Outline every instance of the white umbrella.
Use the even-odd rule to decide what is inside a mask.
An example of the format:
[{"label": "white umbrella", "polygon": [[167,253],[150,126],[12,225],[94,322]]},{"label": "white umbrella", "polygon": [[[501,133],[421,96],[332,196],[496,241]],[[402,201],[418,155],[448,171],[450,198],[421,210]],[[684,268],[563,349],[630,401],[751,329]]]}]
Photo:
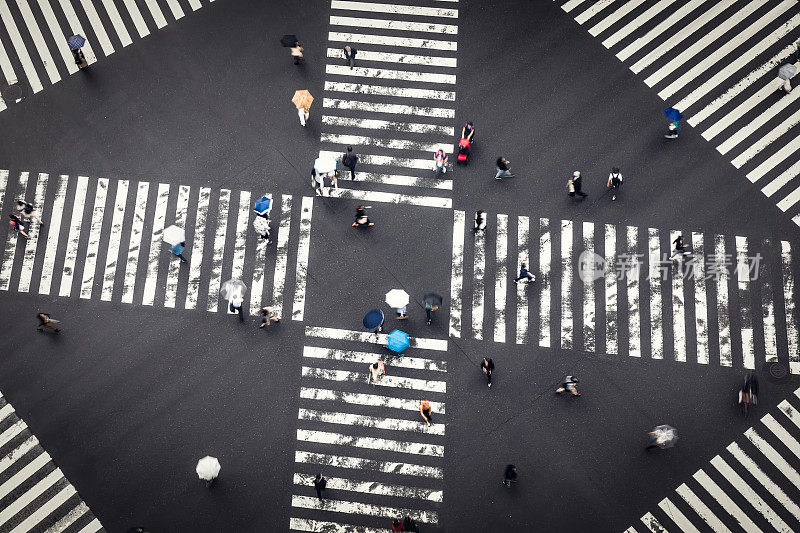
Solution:
[{"label": "white umbrella", "polygon": [[232,279],[223,283],[220,290],[220,294],[224,299],[229,300],[236,294],[243,295],[247,288],[245,284],[241,280],[237,279]]},{"label": "white umbrella", "polygon": [[221,470],[221,466],[217,458],[209,456],[205,456],[197,462],[196,471],[200,479],[210,481],[216,478]]},{"label": "white umbrella", "polygon": [[401,308],[409,304],[409,296],[404,290],[400,289],[392,289],[386,294],[385,301],[390,307],[395,308]]},{"label": "white umbrella", "polygon": [[784,80],[791,79],[797,72],[797,68],[792,64],[787,63],[783,65],[779,68],[779,72],[778,74],[779,78]]},{"label": "white umbrella", "polygon": [[184,229],[179,227],[175,225],[171,225],[164,230],[162,235],[163,241],[171,245],[175,245],[186,241]]},{"label": "white umbrella", "polygon": [[324,174],[332,173],[336,171],[336,160],[331,157],[320,157],[315,160],[314,167],[317,173]]}]

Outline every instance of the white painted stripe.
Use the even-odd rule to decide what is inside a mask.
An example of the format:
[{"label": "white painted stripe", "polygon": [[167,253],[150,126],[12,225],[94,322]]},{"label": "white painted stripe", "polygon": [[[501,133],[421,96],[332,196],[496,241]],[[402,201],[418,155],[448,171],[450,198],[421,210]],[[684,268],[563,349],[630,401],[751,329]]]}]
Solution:
[{"label": "white painted stripe", "polygon": [[[595,279],[588,282],[583,281],[583,347],[584,351],[593,352],[596,350],[595,325],[596,318],[595,313]],[[590,222],[583,222],[583,251],[594,260],[594,224]]]},{"label": "white painted stripe", "polygon": [[795,485],[796,488],[800,489],[800,474],[768,443],[751,427],[744,433],[747,437],[756,448],[791,482]]},{"label": "white painted stripe", "polygon": [[433,8],[410,5],[385,4],[359,1],[331,0],[331,9],[338,9],[354,11],[364,11],[372,13],[386,13],[435,17],[458,18],[458,9],[453,9]]},{"label": "white painted stripe", "polygon": [[672,502],[668,498],[664,498],[658,505],[667,516],[685,533],[701,533]]},{"label": "white painted stripe", "polygon": [[[685,362],[687,349],[684,289],[684,280],[681,271],[681,258],[672,261],[671,270],[671,274],[673,330],[674,352],[676,361]],[[670,233],[670,246],[682,232],[673,230]]]},{"label": "white painted stripe", "polygon": [[1,408],[0,409],[0,422],[4,421],[5,419],[15,412],[11,404],[7,404]]},{"label": "white painted stripe", "polygon": [[736,252],[736,263],[737,281],[739,292],[739,306],[741,322],[740,321],[743,356],[743,364],[745,368],[752,369],[755,367],[753,336],[752,304],[750,296],[749,283],[749,263],[747,254],[748,248],[746,237],[736,236],[735,240]]},{"label": "white painted stripe", "polygon": [[484,279],[486,264],[486,240],[485,231],[474,233],[474,243],[473,262],[474,266],[473,277],[473,297],[471,314],[472,332],[475,339],[483,339],[484,299],[485,283]]},{"label": "white painted stripe", "polygon": [[506,301],[508,270],[507,271],[508,249],[508,215],[504,214],[497,214],[496,254],[495,277],[495,303],[494,342],[505,342],[506,338]]},{"label": "white painted stripe", "polygon": [[[72,35],[76,35],[87,36],[88,34],[84,31],[72,5],[70,0],[58,0],[70,27]],[[82,48],[85,57],[88,64],[92,64],[97,61],[96,56],[92,47],[91,42],[87,39]]]},{"label": "white painted stripe", "polygon": [[388,121],[382,120],[322,115],[322,123],[326,125],[368,129],[384,130],[394,132],[428,134],[438,134],[452,136],[456,135],[453,126],[447,126],[431,124]]},{"label": "white painted stripe", "polygon": [[453,41],[411,38],[361,34],[344,32],[336,32],[330,31],[327,38],[331,41],[345,42],[353,44],[370,44],[386,46],[429,49],[436,50],[453,51],[457,51],[457,42]]},{"label": "white painted stripe", "polygon": [[[762,280],[761,287],[762,304],[761,309],[764,334],[765,356],[766,362],[777,362],[778,358],[777,349],[777,339],[775,323],[775,314],[774,295],[775,285],[769,270],[762,265],[759,271]],[[764,243],[764,249],[768,250],[772,248],[770,240],[765,238]]]},{"label": "white painted stripe", "polygon": [[465,222],[465,212],[461,210],[453,210],[453,228],[452,247],[450,303],[450,316],[449,335],[457,338],[461,338],[462,316],[462,298],[464,266]]},{"label": "white painted stripe", "polygon": [[77,255],[80,239],[83,215],[88,185],[88,177],[83,176],[79,176],[75,194],[71,220],[70,223],[67,244],[62,272],[59,295],[63,297],[69,297],[71,294],[72,284],[76,263]]},{"label": "white painted stripe", "polygon": [[59,240],[61,225],[68,184],[68,176],[61,174],[48,225],[48,237],[39,286],[39,294],[49,294],[50,292]]},{"label": "white painted stripe", "polygon": [[668,532],[651,513],[647,512],[643,517],[642,515],[641,520],[649,530],[653,533],[668,533]]},{"label": "white painted stripe", "polygon": [[291,224],[292,195],[282,195],[282,203],[280,225],[278,231],[278,236],[275,267],[273,283],[272,303],[276,317],[282,317],[283,313],[284,291],[287,273],[288,251],[288,247]]},{"label": "white painted stripe", "polygon": [[39,445],[38,439],[33,434],[13,450],[0,458],[0,473],[2,473],[15,463],[24,455],[35,447]]},{"label": "white painted stripe", "polygon": [[156,0],[144,0],[156,24],[158,29],[164,27],[167,23],[161,10]]},{"label": "white painted stripe", "polygon": [[27,0],[15,0],[32,40],[50,80],[51,84],[57,83],[61,79],[43,36],[34,17]]},{"label": "white painted stripe", "polygon": [[607,48],[611,48],[650,20],[654,20],[658,14],[659,14],[677,0],[660,0],[659,2],[640,14],[602,42],[603,46]]},{"label": "white painted stripe", "polygon": [[[371,51],[367,50],[358,50],[357,57],[359,61],[369,61],[393,63],[397,63],[409,65],[420,65],[455,68],[457,65],[457,59],[453,57],[430,56]],[[327,58],[338,58],[344,61],[342,48],[327,48]],[[343,74],[340,68],[335,74]],[[346,68],[352,72],[357,69],[350,70],[348,65]]]},{"label": "white painted stripe", "polygon": [[[758,20],[746,26],[744,30],[718,48],[711,54],[693,65],[690,69],[673,81],[658,94],[665,100],[674,94],[699,75],[706,72],[722,58],[726,56],[733,50],[741,45],[762,29],[766,27],[785,11],[796,4],[795,0],[785,0]],[[726,67],[718,71],[707,83],[712,87],[722,80],[727,78],[726,72],[730,67],[731,73],[738,70],[737,65],[742,66],[740,60],[752,54],[746,51],[736,60],[726,63]],[[796,17],[785,24],[789,26],[795,25],[800,18]],[[712,39],[712,41],[734,27],[730,26]],[[699,92],[709,88],[705,83],[698,88]],[[756,46],[761,47],[770,44],[763,41]],[[698,47],[698,51],[703,49],[706,45]]]},{"label": "white painted stripe", "polygon": [[346,524],[340,523],[299,518],[291,517],[289,526],[291,531],[302,531],[318,533],[385,533],[385,527],[379,528],[375,528],[366,526]]},{"label": "white painted stripe", "polygon": [[694,493],[686,484],[682,484],[675,490],[689,505],[702,520],[716,533],[731,533],[730,531],[698,497]]},{"label": "white painted stripe", "polygon": [[49,527],[44,533],[62,533],[68,529],[71,525],[83,516],[90,512],[89,508],[82,500],[77,505]]},{"label": "white painted stripe", "polygon": [[[350,26],[361,28],[370,28],[422,32],[449,34],[454,35],[458,33],[458,25],[439,24],[424,22],[416,22],[396,20],[335,16],[330,16],[330,25]],[[358,50],[358,58],[363,51]]]},{"label": "white painted stripe", "polygon": [[627,15],[646,1],[644,0],[629,0],[613,13],[607,16],[588,30],[591,35],[595,37],[610,27],[618,22]]},{"label": "white painted stripe", "polygon": [[[253,274],[252,283],[250,287],[250,314],[254,316],[259,315],[263,302],[263,292],[265,268],[266,260],[267,240],[259,237],[256,243],[256,248],[253,269]],[[281,317],[277,313],[275,317]],[[271,200],[271,195],[268,195]]]},{"label": "white painted stripe", "polygon": [[[690,0],[676,10],[668,17],[655,26],[644,35],[633,41],[617,54],[617,58],[624,61],[648,44],[658,36],[669,29],[673,29],[677,27],[676,23],[707,0]],[[641,22],[637,20],[631,22],[632,25],[637,22],[636,29],[643,22],[649,21],[652,18],[649,16]],[[616,36],[612,35],[609,39],[610,41]],[[647,12],[642,15],[649,14]]]},{"label": "white painted stripe", "polygon": [[39,524],[58,508],[66,502],[70,498],[78,492],[71,484],[67,484],[56,494],[45,503],[38,507],[12,530],[11,533],[25,533],[29,531]]},{"label": "white painted stripe", "polygon": [[217,224],[214,242],[210,277],[208,289],[207,310],[210,312],[218,312],[222,272],[229,212],[230,206],[230,197],[231,191],[227,189],[220,189],[219,202],[217,212]]},{"label": "white painted stripe", "polygon": [[638,228],[634,226],[627,226],[627,248],[629,256],[632,259],[630,267],[626,270],[626,289],[628,305],[629,335],[629,351],[628,355],[632,357],[641,357],[641,326],[639,302],[639,283],[640,271],[637,253]]},{"label": "white painted stripe", "polygon": [[[685,112],[688,108],[729,77],[755,59],[766,50],[788,34],[800,24],[800,14],[784,23],[777,29],[753,46],[746,52],[739,55],[732,61],[728,62],[709,79],[673,106]],[[696,77],[698,73],[707,71],[713,63],[744,42],[749,36],[739,39],[746,33],[744,32],[734,40],[728,42],[724,47],[715,51],[713,55],[714,59],[707,59],[699,63],[681,77]],[[762,30],[766,25],[762,25],[757,22],[754,26]],[[735,40],[739,44],[732,44]]]},{"label": "white painted stripe", "polygon": [[[664,55],[678,44],[696,32],[714,18],[734,4],[737,0],[720,0],[716,5],[682,27],[674,25],[674,21],[668,19],[658,27],[660,33],[667,29],[660,27],[668,21],[672,22],[669,26],[673,31],[668,39],[651,51],[630,67],[631,71],[637,74]],[[658,71],[658,77],[654,83],[666,76],[681,64],[689,59],[700,50],[690,46],[679,56],[681,59],[678,63],[674,60],[668,63]],[[732,19],[724,24],[725,32],[743,19],[745,15],[749,14],[753,11],[740,10]],[[702,41],[706,47],[710,39],[698,39],[695,43]],[[687,13],[697,7],[700,3],[692,4],[692,8],[687,10]],[[674,27],[681,27],[678,31],[674,31]],[[764,0],[756,0],[762,5]],[[718,36],[716,31],[714,39]],[[652,87],[652,82],[647,84]],[[683,13],[680,18],[686,15]]]},{"label": "white painted stripe", "polygon": [[630,527],[623,532],[625,533],[638,533],[636,529],[632,526]]},{"label": "white painted stripe", "polygon": [[[398,409],[419,412],[419,400],[371,394],[356,393],[309,387],[302,387],[300,393],[300,398],[322,401],[331,401],[342,402],[356,405]],[[445,414],[445,402],[428,401],[434,413]]]},{"label": "white painted stripe", "polygon": [[[723,116],[701,134],[706,140],[710,140],[737,121],[748,112],[767,98],[772,98],[775,94],[781,84],[771,79],[770,82],[731,111]],[[742,87],[739,92],[730,95],[731,100],[738,95],[747,87]],[[689,119],[690,124],[693,119]],[[771,67],[770,71],[775,67]],[[782,81],[778,78],[777,81]],[[701,118],[706,118],[702,115]]]},{"label": "white painted stripe", "polygon": [[768,414],[761,418],[762,423],[787,447],[796,457],[800,458],[800,443],[790,435],[788,431],[769,414]]},{"label": "white painted stripe", "polygon": [[308,346],[304,346],[303,353],[303,357],[322,359],[326,359],[351,362],[362,364],[371,364],[377,361],[384,360],[386,366],[433,371],[446,372],[447,368],[446,361],[406,356],[399,357],[389,356],[386,352],[378,353],[336,349]]},{"label": "white painted stripe", "polygon": [[650,311],[651,339],[651,355],[653,359],[663,359],[663,329],[662,286],[661,250],[659,234],[658,230],[654,228],[648,228],[648,250]]},{"label": "white painted stripe", "polygon": [[76,533],[96,533],[102,529],[102,526],[96,518],[79,531]]},{"label": "white painted stripe", "polygon": [[7,187],[8,183],[9,171],[7,170],[0,170],[0,206],[2,206],[4,201]]},{"label": "white painted stripe", "polygon": [[452,209],[452,201],[450,198],[431,196],[420,196],[414,195],[365,190],[347,189],[341,187],[337,189],[328,190],[328,196],[337,198],[352,199],[399,204],[414,205],[426,207],[432,207]]},{"label": "white painted stripe", "polygon": [[731,344],[730,337],[730,325],[728,300],[728,271],[723,262],[725,257],[725,249],[724,236],[720,235],[715,235],[714,257],[708,262],[715,265],[714,272],[719,274],[716,277],[717,306],[720,357],[720,364],[723,366],[732,366]]},{"label": "white painted stripe", "polygon": [[385,430],[421,433],[444,436],[445,430],[444,424],[431,423],[430,427],[417,421],[383,417],[374,417],[361,414],[339,412],[321,411],[310,409],[300,408],[298,412],[298,419],[325,423],[364,427]]},{"label": "white painted stripe", "polygon": [[574,319],[572,311],[572,289],[574,273],[573,272],[573,226],[571,221],[567,220],[561,220],[561,269],[562,273],[561,286],[561,324],[560,343],[562,349],[571,349],[573,346],[574,328]]},{"label": "white painted stripe", "polygon": [[371,113],[380,113],[410,115],[418,115],[430,118],[447,118],[452,119],[455,115],[455,110],[450,108],[430,107],[426,107],[397,104],[392,104],[381,102],[370,102],[355,100],[324,98],[322,107],[343,110],[352,110],[365,111]]},{"label": "white painted stripe", "polygon": [[103,5],[111,21],[117,35],[123,47],[130,45],[132,41],[116,6],[112,0],[102,0]]},{"label": "white painted stripe", "polygon": [[780,503],[793,515],[796,520],[800,521],[800,507],[776,484],[768,477],[755,461],[752,460],[739,446],[735,441],[726,448],[734,456],[745,469],[752,476]]},{"label": "white painted stripe", "polygon": [[[25,239],[12,229],[9,223],[2,265],[0,272],[0,290],[9,290],[10,286],[10,282],[14,265],[17,245],[19,239]],[[28,179],[29,177],[29,172],[21,172],[18,182],[16,200],[25,200]],[[22,226],[29,231],[30,225],[23,221]]]},{"label": "white painted stripe", "polygon": [[607,7],[614,2],[611,0],[595,0],[588,8],[575,18],[575,19],[579,24],[583,24],[591,18]]},{"label": "white painted stripe", "polygon": [[295,454],[295,462],[299,463],[316,464],[339,468],[368,470],[374,472],[380,472],[399,475],[405,475],[443,479],[443,468],[399,462],[380,461],[356,457],[314,453],[298,450]]},{"label": "white painted stripe", "polygon": [[301,213],[299,233],[299,238],[296,264],[294,301],[293,299],[292,319],[302,321],[304,317],[309,254],[311,234],[311,228],[313,201],[313,197],[303,197],[301,208]]},{"label": "white painted stripe", "polygon": [[149,35],[149,31],[137,6],[135,0],[123,0],[124,3],[133,21],[139,35],[142,38]]},{"label": "white painted stripe", "polygon": [[[796,152],[800,149],[800,134],[789,141],[784,143],[779,150],[746,175],[751,182],[755,182],[769,172],[788,157]],[[766,148],[767,146],[766,141],[770,143],[777,139],[780,135],[772,135],[772,132],[777,130],[773,130],[767,134],[770,139],[761,138],[757,144]],[[800,123],[800,111],[790,118],[793,124],[787,127],[786,122],[790,120],[788,118],[779,128],[788,128]]]},{"label": "white painted stripe", "polygon": [[204,187],[199,189],[198,196],[198,202],[194,227],[194,232],[191,257],[189,258],[190,267],[185,306],[186,309],[196,309],[200,286],[200,278],[203,259],[205,235],[207,224],[207,219],[211,190],[212,189]]},{"label": "white painted stripe", "polygon": [[[250,191],[240,191],[239,206],[232,263],[231,272],[231,278],[241,280],[244,275],[244,270],[246,247],[246,240],[247,236],[250,211]],[[248,313],[247,309],[243,307],[243,313]]]},{"label": "white painted stripe", "polygon": [[0,487],[0,497],[4,498],[18,487],[40,469],[49,463],[51,459],[47,452],[42,450],[36,457],[17,472],[6,480]]},{"label": "white painted stripe", "polygon": [[28,427],[26,425],[23,420],[19,420],[0,434],[0,447],[4,446],[12,439]]},{"label": "white painted stripe", "polygon": [[800,93],[792,92],[779,99],[766,110],[756,116],[747,124],[733,132],[726,140],[716,148],[721,154],[725,154],[738,145],[746,139],[770,120],[783,111],[799,98]]},{"label": "white painted stripe", "polygon": [[438,523],[438,514],[434,511],[426,511],[403,508],[389,507],[357,502],[352,502],[328,499],[322,500],[315,497],[311,497],[292,495],[292,507],[322,510],[329,512],[344,513],[350,515],[366,515],[375,516],[383,518],[393,516],[404,516],[409,513],[419,522],[435,524]]},{"label": "white painted stripe", "polygon": [[800,429],[800,414],[787,400],[783,400],[778,406],[779,408],[786,416],[792,423]]},{"label": "white painted stripe", "polygon": [[[525,344],[529,342],[529,333],[528,302],[527,285],[516,285],[516,335],[515,339],[517,344]],[[519,216],[517,222],[517,265],[525,264],[532,268],[530,264],[530,221],[528,216]]]},{"label": "white painted stripe", "polygon": [[106,301],[112,301],[116,272],[119,261],[119,252],[122,230],[124,219],[129,185],[127,180],[118,180],[116,194],[114,211],[107,250],[105,271],[104,273],[101,300]]},{"label": "white painted stripe", "polygon": [[781,241],[781,265],[783,285],[783,290],[785,306],[786,330],[788,345],[790,374],[800,374],[800,353],[798,345],[798,333],[794,300],[795,284],[794,275],[791,266],[791,247],[788,241]]},{"label": "white painted stripe", "polygon": [[[333,143],[346,146],[349,145],[360,145],[375,146],[388,149],[411,150],[430,152],[435,152],[440,149],[449,154],[453,154],[453,145],[450,143],[431,143],[420,141],[414,141],[402,139],[389,139],[377,137],[370,137],[354,135],[322,133],[320,137],[321,142]],[[429,169],[433,169],[433,160],[432,157],[427,166]]]},{"label": "white painted stripe", "polygon": [[[761,190],[768,198],[800,174],[800,160],[799,160],[773,180]],[[796,189],[789,195],[792,195],[798,190]]]},{"label": "white painted stripe", "polygon": [[373,85],[327,81],[326,80],[324,88],[326,91],[330,91],[350,93],[356,93],[364,95],[375,95],[401,98],[430,99],[448,101],[455,101],[455,91],[445,91],[426,89]]},{"label": "white painted stripe", "polygon": [[7,30],[10,39],[25,73],[33,93],[41,91],[43,87],[17,27],[10,10],[5,0],[0,0],[0,16]]},{"label": "white painted stripe", "polygon": [[351,68],[345,65],[338,65],[326,64],[326,74],[331,75],[338,75],[352,77],[362,77],[373,78],[408,81],[412,82],[446,84],[455,84],[457,77],[453,74],[444,74],[425,72],[362,67]]},{"label": "white painted stripe", "polygon": [[142,304],[152,306],[154,303],[158,274],[159,259],[162,251],[162,236],[165,225],[167,205],[169,197],[170,185],[168,184],[160,183],[158,188],[149,251],[149,255],[147,267],[147,273],[144,287]]},{"label": "white painted stripe", "polygon": [[610,354],[614,354],[618,353],[618,327],[617,323],[618,303],[617,274],[615,269],[616,247],[616,226],[609,224],[605,224],[605,236],[604,257],[606,264],[604,278],[606,306],[605,318],[606,322],[606,346],[605,353]]},{"label": "white painted stripe", "polygon": [[[438,179],[431,177],[421,177],[390,174],[385,174],[361,172],[357,172],[354,181],[372,183],[380,183],[393,185],[428,188],[447,190],[452,190],[453,186],[453,180],[447,179]],[[350,174],[346,173],[338,179],[341,180],[350,178]]]},{"label": "white painted stripe", "polygon": [[138,182],[131,233],[129,239],[128,250],[123,288],[121,299],[122,303],[133,303],[136,275],[140,250],[149,189],[149,182]]},{"label": "white painted stripe", "polygon": [[540,218],[539,268],[540,274],[538,279],[540,287],[539,340],[539,346],[544,347],[550,347],[551,341],[551,323],[550,319],[551,299],[551,250],[552,242],[551,237],[550,222],[548,218]]},{"label": "white painted stripe", "polygon": [[5,49],[0,42],[0,69],[3,73],[8,85],[12,85],[18,82],[17,77],[15,73],[11,64],[10,59]]},{"label": "white painted stripe", "polygon": [[[358,437],[332,432],[313,431],[302,429],[297,429],[297,440],[307,442],[347,446],[369,449],[434,457],[443,457],[445,446],[369,437]],[[424,423],[421,419],[419,423]]]},{"label": "white painted stripe", "polygon": [[[800,199],[800,187],[798,187],[777,204],[777,206],[781,211],[785,212],[789,208],[796,204]],[[799,160],[797,164],[800,164]]]},{"label": "white painted stripe", "polygon": [[114,49],[102,23],[96,10],[91,0],[80,0],[84,10],[105,56],[111,55],[114,51]]},{"label": "white painted stripe", "polygon": [[[69,73],[73,74],[79,70],[71,53],[67,41],[69,36],[64,34],[60,27],[59,23],[48,0],[37,0],[41,12],[46,22],[56,47]],[[3,63],[2,58],[3,54],[2,45],[0,45],[0,65]]]},{"label": "white painted stripe", "polygon": [[762,532],[733,501],[703,470],[698,470],[693,476],[703,487],[723,508],[727,512],[741,525],[744,531],[756,533]]},{"label": "white painted stripe", "polygon": [[24,508],[44,493],[48,489],[61,479],[64,479],[63,474],[60,469],[56,468],[45,477],[38,482],[0,511],[0,525],[4,525]]},{"label": "white painted stripe", "polygon": [[190,7],[191,7],[193,11],[195,11],[201,8],[202,6],[199,0],[189,0]]},{"label": "white painted stripe", "polygon": [[[327,477],[326,489],[361,493],[373,495],[398,497],[422,499],[434,502],[441,503],[443,494],[441,490],[423,488],[379,483],[374,481],[357,481],[349,479],[334,477]],[[292,480],[295,485],[308,486],[313,486],[315,478],[315,474],[303,474],[295,473]]]},{"label": "white painted stripe", "polygon": [[[39,238],[41,231],[41,224],[37,223],[31,223],[28,227],[29,238],[25,244],[23,260],[18,287],[18,292],[28,292],[30,289],[32,274],[35,264],[35,259]],[[34,200],[34,205],[38,207],[44,205],[46,189],[48,181],[48,174],[39,173],[36,186]],[[0,199],[0,205],[2,205],[2,199]]]},{"label": "white painted stripe", "polygon": [[97,260],[104,217],[105,207],[107,196],[109,179],[105,178],[98,178],[89,235],[84,263],[80,297],[86,299],[91,298],[97,269]]},{"label": "white painted stripe", "polygon": [[[371,333],[360,331],[347,330],[334,328],[306,326],[305,332],[307,336],[324,338],[338,340],[344,340],[364,342],[382,345],[386,345],[388,334]],[[446,351],[448,343],[447,339],[435,339],[415,337],[409,337],[410,347],[429,350]]]},{"label": "white painted stripe", "polygon": [[692,243],[691,247],[693,254],[692,262],[694,291],[695,323],[697,343],[697,362],[701,364],[708,364],[710,359],[709,351],[708,324],[708,314],[706,290],[704,256],[705,258],[703,233],[694,232],[692,235]]},{"label": "white painted stripe", "polygon": [[177,0],[167,0],[168,5],[172,13],[173,17],[177,20],[183,17],[184,13]]},{"label": "white painted stripe", "polygon": [[[438,393],[446,393],[446,381],[428,380],[398,376],[384,375],[379,381],[375,383],[376,386],[397,388],[412,389],[429,392]],[[354,372],[342,370],[337,370],[302,366],[302,377],[320,379],[344,382],[362,382],[367,383],[369,375],[367,372]]]},{"label": "white painted stripe", "polygon": [[[174,308],[176,304],[178,283],[180,274],[181,262],[180,258],[171,253],[169,253],[170,258],[164,292],[164,307],[170,308]],[[190,190],[190,186],[181,185],[179,188],[174,223],[177,227],[186,228],[187,215]]]},{"label": "white painted stripe", "polygon": [[562,8],[565,12],[569,12],[579,5],[585,1],[586,0],[568,0],[563,6],[562,4]]}]

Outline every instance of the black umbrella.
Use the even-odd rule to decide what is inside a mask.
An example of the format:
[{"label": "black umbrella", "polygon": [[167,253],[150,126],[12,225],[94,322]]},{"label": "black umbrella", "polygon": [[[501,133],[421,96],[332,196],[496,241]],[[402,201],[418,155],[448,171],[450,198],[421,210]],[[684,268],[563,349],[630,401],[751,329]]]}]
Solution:
[{"label": "black umbrella", "polygon": [[280,41],[283,47],[293,47],[298,41],[297,37],[294,35],[289,34],[283,36]]},{"label": "black umbrella", "polygon": [[437,307],[441,306],[443,301],[442,296],[434,293],[426,293],[423,298],[424,303],[429,305],[432,307]]}]

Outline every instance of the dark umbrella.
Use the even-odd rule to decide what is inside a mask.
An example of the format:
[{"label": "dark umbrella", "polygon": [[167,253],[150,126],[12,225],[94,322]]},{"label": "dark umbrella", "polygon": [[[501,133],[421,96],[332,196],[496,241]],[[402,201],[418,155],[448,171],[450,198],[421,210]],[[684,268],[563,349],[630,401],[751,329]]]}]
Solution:
[{"label": "dark umbrella", "polygon": [[664,110],[664,114],[668,120],[675,121],[681,120],[683,117],[682,113],[677,109],[671,107],[671,108]]},{"label": "dark umbrella", "polygon": [[383,312],[379,309],[373,309],[368,312],[364,317],[363,321],[363,325],[367,330],[372,332],[379,331],[382,325],[384,320],[384,316]]},{"label": "dark umbrella", "polygon": [[287,34],[282,37],[280,41],[283,47],[293,47],[298,41],[297,37],[295,35]]},{"label": "dark umbrella", "polygon": [[81,48],[86,42],[84,38],[80,35],[72,35],[68,40],[68,44],[71,50],[77,50]]},{"label": "dark umbrella", "polygon": [[429,305],[432,307],[437,307],[442,305],[443,300],[442,296],[434,293],[428,293],[423,296],[423,300],[425,304]]}]

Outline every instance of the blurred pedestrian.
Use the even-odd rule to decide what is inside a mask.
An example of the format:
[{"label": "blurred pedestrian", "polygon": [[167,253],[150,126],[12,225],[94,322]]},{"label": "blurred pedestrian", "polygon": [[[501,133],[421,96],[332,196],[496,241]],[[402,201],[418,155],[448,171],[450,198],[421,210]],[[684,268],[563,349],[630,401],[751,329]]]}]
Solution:
[{"label": "blurred pedestrian", "polygon": [[352,146],[348,146],[346,154],[342,158],[342,164],[350,170],[351,174],[351,179],[354,180],[356,179],[355,169],[358,161],[358,157],[355,153],[354,155]]},{"label": "blurred pedestrian", "polygon": [[430,325],[432,321],[432,313],[438,310],[439,306],[430,301],[425,301],[426,321],[426,325]]},{"label": "blurred pedestrian", "polygon": [[418,532],[419,530],[417,525],[413,517],[408,513],[403,522],[403,531],[408,532]]},{"label": "blurred pedestrian", "polygon": [[394,518],[390,526],[392,532],[402,532],[403,530],[403,525],[401,521],[397,518]]},{"label": "blurred pedestrian", "polygon": [[188,262],[182,254],[185,248],[185,242],[181,242],[174,245],[169,250],[184,263]]},{"label": "blurred pedestrian", "polygon": [[524,279],[526,283],[531,283],[535,281],[535,276],[527,268],[526,263],[521,263],[521,265],[518,278],[513,279],[515,283],[519,284],[520,280]]},{"label": "blurred pedestrian", "polygon": [[442,149],[438,149],[434,154],[435,168],[434,166],[435,176],[438,178],[442,173],[446,173],[446,165],[448,161],[448,157]]},{"label": "blurred pedestrian", "polygon": [[293,46],[290,48],[290,52],[293,59],[294,65],[299,65],[304,58],[303,53],[303,48],[299,42],[295,42]]},{"label": "blurred pedestrian", "polygon": [[253,223],[253,227],[261,239],[265,239],[267,244],[271,244],[270,235],[270,228],[271,220],[265,215],[259,215],[254,217]]},{"label": "blurred pedestrian", "polygon": [[355,216],[355,220],[351,227],[358,227],[367,226],[369,227],[374,225],[366,214],[365,210],[370,208],[373,206],[362,205],[358,205]]},{"label": "blurred pedestrian", "polygon": [[432,421],[432,409],[428,401],[423,400],[420,404],[420,412],[422,417],[426,422],[429,427]]},{"label": "blurred pedestrian", "polygon": [[488,387],[491,387],[491,379],[494,368],[494,364],[492,359],[484,357],[481,366],[482,371],[486,374],[488,381]]},{"label": "blurred pedestrian", "polygon": [[36,315],[40,322],[39,326],[37,328],[38,331],[43,331],[43,328],[47,328],[57,333],[61,330],[57,328],[52,324],[60,322],[58,320],[52,319],[48,313],[43,313],[41,312]]},{"label": "blurred pedestrian", "polygon": [[496,164],[497,172],[495,178],[496,180],[500,180],[504,177],[514,177],[514,175],[510,172],[511,164],[506,158],[501,156],[496,160]]},{"label": "blurred pedestrian", "polygon": [[518,478],[518,474],[515,465],[509,463],[504,470],[504,475],[503,484],[507,486],[507,487],[511,487],[512,483],[517,482]]},{"label": "blurred pedestrian", "polygon": [[579,381],[575,376],[567,375],[564,380],[561,387],[557,388],[555,392],[558,394],[560,394],[567,390],[575,397],[582,396],[577,390],[576,385]]},{"label": "blurred pedestrian", "polygon": [[24,220],[29,220],[32,218],[36,219],[40,225],[45,226],[44,222],[38,216],[33,213],[34,206],[30,203],[23,200],[19,200],[16,202],[17,210]]},{"label": "blurred pedestrian", "polygon": [[406,313],[407,311],[407,306],[402,306],[404,307],[396,308],[396,318],[399,319],[406,319],[408,318]]},{"label": "blurred pedestrian", "polygon": [[310,114],[310,105],[304,105],[297,107],[298,114],[301,126],[306,127],[306,122],[309,118]]},{"label": "blurred pedestrian", "polygon": [[317,172],[316,168],[312,168],[311,174],[312,184],[315,190],[315,194],[324,196],[324,190],[325,186],[324,179],[324,174]]},{"label": "blurred pedestrian", "polygon": [[323,476],[321,472],[319,472],[314,480],[314,484],[317,495],[319,500],[323,500],[322,491],[326,489],[327,479]]},{"label": "blurred pedestrian", "polygon": [[680,120],[671,120],[668,125],[668,132],[663,137],[670,139],[674,139],[678,137],[680,129]]},{"label": "blurred pedestrian", "polygon": [[348,45],[346,45],[343,50],[344,58],[349,62],[350,69],[354,69],[354,63],[357,52],[357,50]]},{"label": "blurred pedestrian", "polygon": [[380,381],[385,374],[385,364],[381,361],[377,361],[369,366],[368,383],[375,385]]},{"label": "blurred pedestrian", "polygon": [[477,234],[478,231],[485,231],[487,224],[487,214],[482,210],[478,210],[475,214],[473,232]]},{"label": "blurred pedestrian", "polygon": [[280,322],[280,317],[277,317],[274,311],[274,307],[269,306],[259,309],[262,316],[262,323],[258,328],[263,328],[270,325],[274,322],[276,324]]},{"label": "blurred pedestrian", "polygon": [[791,93],[792,88],[791,83],[791,79],[795,76],[797,72],[797,68],[795,64],[787,63],[779,67],[778,77],[784,81],[784,82],[779,89],[783,91],[787,94]]},{"label": "blurred pedestrian", "polygon": [[14,230],[18,234],[20,234],[26,238],[29,238],[29,235],[23,230],[25,229],[20,218],[16,215],[10,212],[9,216],[10,220],[9,223]]},{"label": "blurred pedestrian", "polygon": [[474,139],[475,129],[473,124],[474,123],[470,121],[465,124],[462,129],[462,137],[470,141],[470,144]]},{"label": "blurred pedestrian", "polygon": [[76,65],[81,69],[82,69],[88,66],[88,63],[86,59],[84,54],[80,48],[75,50],[71,50]]},{"label": "blurred pedestrian", "polygon": [[577,195],[584,199],[589,194],[582,192],[582,179],[580,171],[574,171],[572,178],[568,182],[568,188],[570,197],[574,197]]},{"label": "blurred pedestrian", "polygon": [[620,189],[623,182],[623,177],[618,167],[613,167],[609,176],[607,183],[607,188],[612,188],[612,201],[616,200],[618,194]]},{"label": "blurred pedestrian", "polygon": [[238,313],[240,322],[244,322],[243,311],[243,295],[239,292],[234,293],[229,301],[229,308],[232,313]]},{"label": "blurred pedestrian", "polygon": [[682,255],[686,255],[690,254],[684,242],[682,235],[678,235],[676,239],[673,242],[674,246],[675,246],[673,254],[670,256],[670,260],[671,260],[678,256]]}]

